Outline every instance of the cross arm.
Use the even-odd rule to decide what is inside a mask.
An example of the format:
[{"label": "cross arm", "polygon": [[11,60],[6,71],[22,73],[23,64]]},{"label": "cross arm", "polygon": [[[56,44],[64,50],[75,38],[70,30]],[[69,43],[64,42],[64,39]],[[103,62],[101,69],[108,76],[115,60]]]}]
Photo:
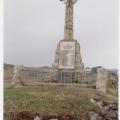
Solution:
[{"label": "cross arm", "polygon": [[[62,1],[66,4],[68,0],[59,0]],[[78,0],[73,0],[73,4],[75,4],[77,1]]]}]

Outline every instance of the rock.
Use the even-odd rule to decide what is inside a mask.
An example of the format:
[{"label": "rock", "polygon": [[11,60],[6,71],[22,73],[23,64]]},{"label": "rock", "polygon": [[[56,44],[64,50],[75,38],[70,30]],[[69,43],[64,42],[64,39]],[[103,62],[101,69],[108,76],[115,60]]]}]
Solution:
[{"label": "rock", "polygon": [[97,78],[96,85],[96,89],[101,92],[106,93],[107,87],[107,73],[106,69],[105,69],[101,67],[102,68],[97,68]]},{"label": "rock", "polygon": [[115,108],[115,104],[113,107],[112,104],[111,104],[107,106],[105,106],[101,109],[100,109],[98,113],[92,112],[90,112],[90,120],[117,120],[118,118],[118,114],[117,105]]},{"label": "rock", "polygon": [[117,103],[114,103],[109,105],[110,107],[110,109],[114,110],[118,110],[118,104]]},{"label": "rock", "polygon": [[109,106],[107,106],[103,107],[100,111],[100,114],[103,116],[105,116],[109,110]]},{"label": "rock", "polygon": [[98,116],[99,117],[97,113],[93,112],[91,112],[90,115],[90,120],[98,120]]},{"label": "rock", "polygon": [[48,119],[51,120],[59,120],[55,118],[51,118],[53,119]]},{"label": "rock", "polygon": [[110,110],[106,115],[105,117],[108,118],[117,118],[117,115],[115,111],[114,110]]},{"label": "rock", "polygon": [[101,99],[97,98],[91,98],[90,100],[92,103],[100,108],[103,108],[103,101]]},{"label": "rock", "polygon": [[42,119],[38,116],[37,116],[33,119],[36,120],[40,120]]}]

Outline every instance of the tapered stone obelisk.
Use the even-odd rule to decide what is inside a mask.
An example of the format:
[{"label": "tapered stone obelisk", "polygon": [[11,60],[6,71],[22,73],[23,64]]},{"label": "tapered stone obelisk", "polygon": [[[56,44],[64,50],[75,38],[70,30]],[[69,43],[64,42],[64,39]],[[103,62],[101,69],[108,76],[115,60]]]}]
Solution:
[{"label": "tapered stone obelisk", "polygon": [[70,83],[79,82],[79,83],[83,81],[84,77],[84,65],[83,65],[81,56],[80,51],[80,46],[76,39],[75,41],[73,38],[73,7],[77,0],[60,0],[64,2],[66,7],[65,16],[64,36],[64,39],[60,41],[57,47],[55,55],[55,60],[53,64],[53,81],[59,82],[62,83]]}]

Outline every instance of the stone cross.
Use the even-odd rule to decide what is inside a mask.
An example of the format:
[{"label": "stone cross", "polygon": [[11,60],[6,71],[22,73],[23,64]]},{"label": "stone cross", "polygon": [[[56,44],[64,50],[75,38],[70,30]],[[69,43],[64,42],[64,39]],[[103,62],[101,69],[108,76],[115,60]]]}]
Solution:
[{"label": "stone cross", "polygon": [[65,16],[65,20],[64,33],[64,40],[67,41],[72,41],[73,39],[73,4],[74,4],[78,1],[76,0],[60,0],[63,1],[65,3],[66,7]]}]

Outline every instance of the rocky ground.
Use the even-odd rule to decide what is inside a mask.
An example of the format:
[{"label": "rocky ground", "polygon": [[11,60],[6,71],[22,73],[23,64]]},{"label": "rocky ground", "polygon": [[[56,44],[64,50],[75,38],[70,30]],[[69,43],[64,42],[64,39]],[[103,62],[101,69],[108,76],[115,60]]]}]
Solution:
[{"label": "rocky ground", "polygon": [[98,110],[95,112],[91,111],[90,113],[89,111],[90,120],[118,120],[118,104],[116,103],[106,103],[102,100],[98,99],[93,99],[91,100],[93,104],[94,102],[94,105],[98,106]]},{"label": "rocky ground", "polygon": [[104,94],[99,92],[95,89],[89,88],[85,88],[84,86],[78,85],[80,86],[68,85],[62,85],[58,86],[54,85],[41,85],[43,86],[38,86],[36,87],[30,86],[14,88],[5,88],[4,93],[4,120],[117,120],[118,118],[117,112],[118,114],[117,96],[112,96],[108,94]]},{"label": "rocky ground", "polygon": [[[78,115],[73,112],[74,113],[63,113],[57,116],[49,115],[41,116],[40,113],[34,113],[26,111],[22,111],[24,112],[20,112],[16,114],[12,113],[9,114],[9,120],[79,120],[83,120],[83,118],[81,119],[80,116],[76,116]],[[98,112],[89,111],[89,112],[88,116],[86,113],[86,118],[84,115],[84,120],[118,120],[118,110],[116,104],[111,104],[107,106],[104,106],[102,109],[98,110]],[[8,119],[8,115],[7,118],[5,119]]]}]

